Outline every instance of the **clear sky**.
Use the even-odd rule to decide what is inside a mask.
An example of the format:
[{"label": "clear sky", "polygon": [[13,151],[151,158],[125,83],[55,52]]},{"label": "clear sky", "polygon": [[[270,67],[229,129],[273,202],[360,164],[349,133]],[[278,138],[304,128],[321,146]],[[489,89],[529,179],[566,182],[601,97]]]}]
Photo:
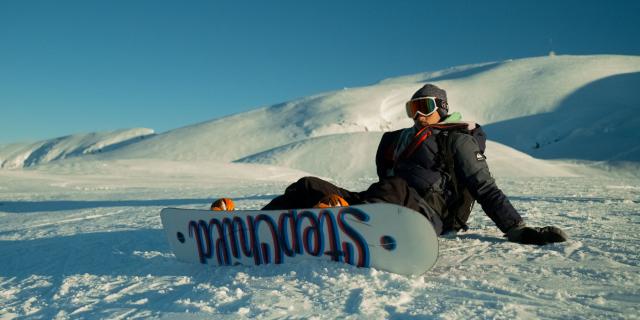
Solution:
[{"label": "clear sky", "polygon": [[366,1],[330,0],[314,1],[295,0],[287,1],[227,1],[95,0],[61,1],[0,0],[0,143],[31,141],[75,133],[144,127],[160,132],[313,94],[349,87],[368,85],[386,78],[442,69],[458,65],[546,55],[552,50],[559,54],[613,54],[640,55],[640,1]]}]

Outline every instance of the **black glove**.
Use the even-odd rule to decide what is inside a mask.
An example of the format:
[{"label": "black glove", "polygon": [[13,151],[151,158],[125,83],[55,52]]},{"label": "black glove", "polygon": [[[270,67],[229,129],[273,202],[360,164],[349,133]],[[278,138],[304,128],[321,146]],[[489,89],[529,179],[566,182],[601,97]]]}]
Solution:
[{"label": "black glove", "polygon": [[528,244],[543,245],[548,243],[563,242],[567,240],[568,238],[567,234],[559,228],[554,226],[548,226],[540,228],[536,228],[524,226],[518,226],[509,230],[506,235],[509,241],[524,244]]}]

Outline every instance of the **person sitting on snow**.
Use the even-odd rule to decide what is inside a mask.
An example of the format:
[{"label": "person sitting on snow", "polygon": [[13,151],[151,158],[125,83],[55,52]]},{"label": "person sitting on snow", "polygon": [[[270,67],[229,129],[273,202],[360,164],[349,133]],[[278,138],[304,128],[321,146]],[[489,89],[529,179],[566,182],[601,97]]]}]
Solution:
[{"label": "person sitting on snow", "polygon": [[[560,228],[549,226],[541,228],[529,227],[496,184],[490,173],[484,153],[486,137],[481,127],[474,123],[460,122],[461,116],[457,112],[449,114],[446,91],[432,84],[426,84],[416,92],[406,104],[407,115],[414,120],[414,126],[383,134],[376,155],[376,163],[379,180],[363,192],[352,192],[315,177],[304,177],[287,187],[283,195],[278,196],[265,206],[262,210],[282,210],[314,207],[319,208],[381,202],[397,204],[419,212],[429,219],[438,234],[468,229],[466,224],[474,201],[478,201],[487,215],[506,236],[509,241],[526,244],[543,244],[566,241],[567,236]],[[211,210],[234,210],[233,201],[227,197],[212,202]]]}]

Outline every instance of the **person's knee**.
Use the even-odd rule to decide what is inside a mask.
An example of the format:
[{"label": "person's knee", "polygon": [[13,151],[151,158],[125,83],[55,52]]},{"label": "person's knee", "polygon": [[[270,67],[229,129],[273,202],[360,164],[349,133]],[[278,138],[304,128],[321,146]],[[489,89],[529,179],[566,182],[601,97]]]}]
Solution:
[{"label": "person's knee", "polygon": [[306,176],[301,178],[294,184],[296,184],[300,186],[305,186],[305,187],[318,185],[323,183],[324,181],[316,177],[310,176]]}]

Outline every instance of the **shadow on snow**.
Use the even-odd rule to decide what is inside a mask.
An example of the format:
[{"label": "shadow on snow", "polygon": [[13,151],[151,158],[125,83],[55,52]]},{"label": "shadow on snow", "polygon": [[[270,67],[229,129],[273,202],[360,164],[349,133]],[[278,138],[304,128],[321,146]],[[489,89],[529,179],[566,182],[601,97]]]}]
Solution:
[{"label": "shadow on snow", "polygon": [[[134,207],[157,206],[162,207],[202,204],[205,210],[215,197],[202,199],[162,199],[140,200],[106,200],[84,201],[67,200],[39,201],[6,201],[0,202],[0,212],[17,213],[50,212],[100,208],[113,207]],[[269,200],[275,196],[272,195],[262,195],[258,196],[254,196],[235,198],[233,199],[237,201],[248,200]]]},{"label": "shadow on snow", "polygon": [[640,146],[638,142],[640,135],[636,129],[640,124],[640,107],[637,90],[640,86],[640,72],[615,75],[594,81],[580,88],[560,102],[557,108],[550,112],[537,114],[489,124],[484,127],[489,139],[502,143],[537,158],[546,159],[572,159],[592,161],[606,161],[623,164],[640,162]]}]

